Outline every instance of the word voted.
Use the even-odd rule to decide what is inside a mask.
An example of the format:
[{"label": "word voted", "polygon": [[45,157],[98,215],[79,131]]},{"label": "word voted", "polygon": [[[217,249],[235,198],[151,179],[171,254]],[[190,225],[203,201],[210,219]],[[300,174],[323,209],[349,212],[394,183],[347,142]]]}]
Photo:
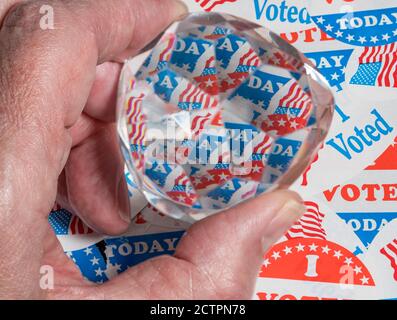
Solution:
[{"label": "word voted", "polygon": [[354,132],[351,136],[346,137],[343,132],[338,134],[333,138],[326,142],[327,145],[333,148],[344,157],[349,160],[352,160],[354,154],[359,154],[363,153],[366,149],[374,145],[374,144],[382,139],[382,137],[389,135],[394,130],[380,114],[375,108],[371,113],[375,117],[375,121],[373,125],[369,124],[364,127],[365,128],[354,127]]},{"label": "word voted", "polygon": [[397,184],[363,184],[360,186],[353,184],[346,184],[344,185],[337,185],[330,189],[323,192],[325,197],[328,202],[331,202],[335,197],[338,194],[340,198],[346,201],[351,202],[361,200],[372,202],[377,201],[393,201],[397,202]]},{"label": "word voted", "polygon": [[296,44],[294,43],[298,42],[310,43],[317,42],[331,41],[336,40],[325,33],[325,32],[320,29],[316,27],[314,27],[304,30],[291,32],[287,33],[282,33],[281,32],[280,37],[291,44]]}]

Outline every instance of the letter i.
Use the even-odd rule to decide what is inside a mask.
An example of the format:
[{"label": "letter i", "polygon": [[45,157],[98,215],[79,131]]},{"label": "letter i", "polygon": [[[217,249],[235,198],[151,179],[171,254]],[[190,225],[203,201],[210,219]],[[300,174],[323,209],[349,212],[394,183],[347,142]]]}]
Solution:
[{"label": "letter i", "polygon": [[318,276],[318,274],[316,270],[317,265],[317,261],[319,258],[319,256],[315,255],[307,255],[306,258],[308,263],[307,266],[307,270],[305,274],[305,276],[313,278]]}]

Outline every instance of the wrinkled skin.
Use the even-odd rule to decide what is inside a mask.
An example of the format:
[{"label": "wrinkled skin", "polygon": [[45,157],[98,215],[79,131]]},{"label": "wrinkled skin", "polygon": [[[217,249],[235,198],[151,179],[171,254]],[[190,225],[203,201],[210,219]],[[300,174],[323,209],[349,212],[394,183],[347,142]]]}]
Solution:
[{"label": "wrinkled skin", "polygon": [[[96,0],[32,1],[2,0],[0,7],[0,255],[0,298],[57,299],[140,299],[252,298],[255,280],[265,251],[288,229],[304,210],[298,195],[289,191],[280,191],[266,195],[200,222],[191,227],[178,245],[175,255],[161,257],[144,262],[103,285],[94,285],[84,280],[75,266],[64,254],[47,222],[48,214],[55,200],[81,217],[86,223],[97,231],[112,235],[120,234],[127,229],[129,222],[121,160],[116,140],[114,112],[117,81],[122,66],[117,62],[137,53],[162,30],[187,9],[178,2],[171,0]],[[51,290],[42,290],[39,284],[41,265],[51,265],[54,269],[55,288]],[[41,9],[42,4],[49,5],[54,9],[55,30],[40,29]]]}]

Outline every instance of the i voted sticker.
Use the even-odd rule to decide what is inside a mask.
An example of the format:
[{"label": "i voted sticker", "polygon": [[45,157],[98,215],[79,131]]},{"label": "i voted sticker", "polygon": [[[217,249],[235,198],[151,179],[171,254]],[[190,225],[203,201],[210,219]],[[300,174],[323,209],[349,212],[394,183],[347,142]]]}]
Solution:
[{"label": "i voted sticker", "polygon": [[314,238],[297,238],[276,244],[266,255],[259,276],[256,289],[256,298],[260,300],[285,300],[360,299],[369,299],[374,298],[376,284],[370,271],[362,261],[349,250],[337,243],[326,240]]},{"label": "i voted sticker", "polygon": [[337,107],[331,129],[325,141],[323,148],[319,151],[317,160],[311,165],[310,170],[306,173],[307,185],[302,188],[301,181],[297,181],[292,188],[308,194],[316,194],[321,190],[325,190],[348,180],[357,175],[368,166],[392,143],[397,133],[397,119],[395,115],[395,101],[375,103],[371,101],[347,99],[343,91],[336,94]]},{"label": "i voted sticker", "polygon": [[385,0],[372,1],[364,0],[307,0],[309,10],[313,20],[320,28],[330,36],[342,42],[353,45],[366,47],[371,46],[381,46],[393,43],[397,41],[397,5],[395,1]]}]

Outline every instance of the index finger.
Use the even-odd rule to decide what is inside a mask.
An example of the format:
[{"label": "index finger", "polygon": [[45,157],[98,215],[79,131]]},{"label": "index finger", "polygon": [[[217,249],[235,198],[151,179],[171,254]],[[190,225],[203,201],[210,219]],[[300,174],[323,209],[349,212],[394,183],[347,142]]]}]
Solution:
[{"label": "index finger", "polygon": [[[71,126],[77,119],[83,108],[89,94],[90,88],[94,80],[96,64],[115,59],[127,50],[131,53],[142,48],[154,38],[168,25],[187,10],[182,2],[175,0],[84,0],[49,0],[21,1],[15,0],[7,5],[8,11],[4,19],[0,35],[0,56],[13,57],[8,63],[13,66],[1,69],[17,72],[29,71],[43,100],[53,107],[52,101],[64,109],[51,111],[63,111],[63,118],[67,127]],[[49,14],[53,15],[54,27],[43,28],[43,23]],[[39,106],[40,110],[31,110],[33,115],[45,115],[45,106]],[[31,80],[25,76],[25,86]],[[46,86],[41,88],[36,85],[41,83]],[[48,12],[42,8],[52,8]],[[35,61],[29,65],[28,61]]]}]

